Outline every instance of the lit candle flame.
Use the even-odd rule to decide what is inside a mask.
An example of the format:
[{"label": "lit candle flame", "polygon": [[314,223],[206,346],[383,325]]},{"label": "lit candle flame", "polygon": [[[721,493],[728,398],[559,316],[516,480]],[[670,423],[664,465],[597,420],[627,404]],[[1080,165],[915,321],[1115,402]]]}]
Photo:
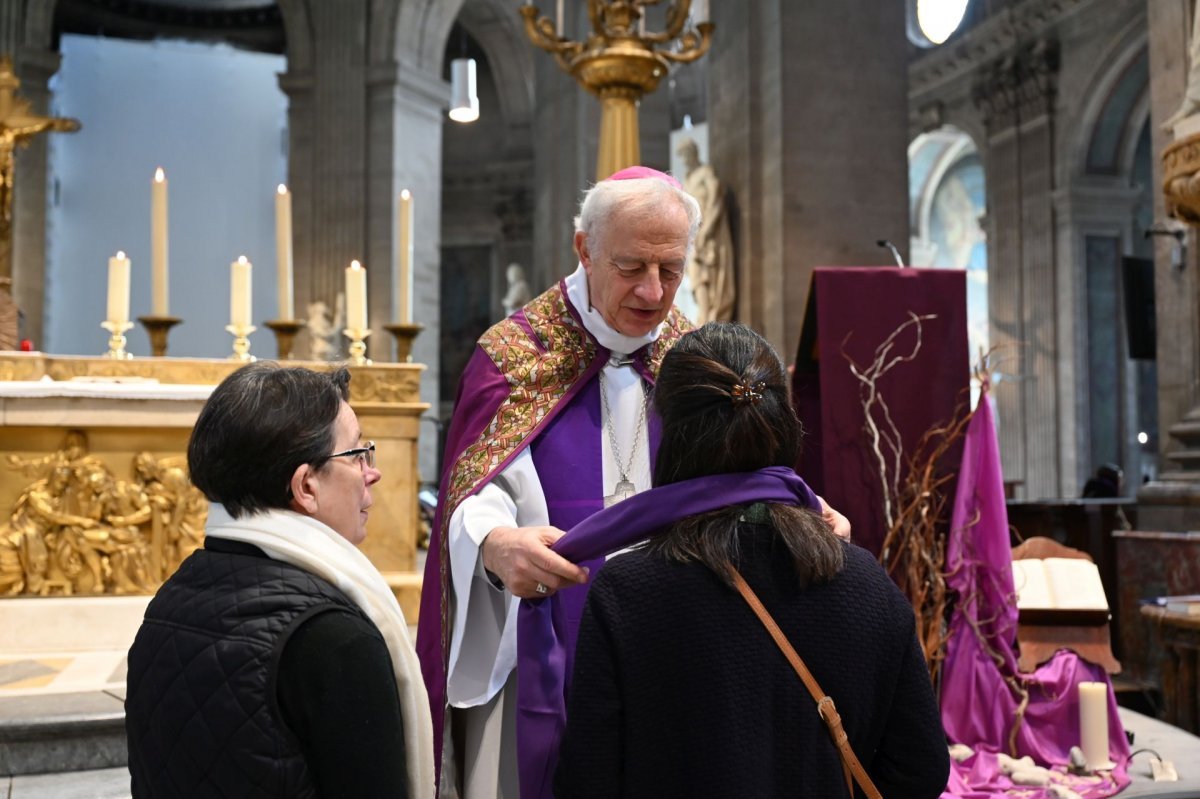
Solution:
[{"label": "lit candle flame", "polygon": [[242,255],[238,257],[238,263],[243,264],[247,263],[248,261],[246,256]]},{"label": "lit candle flame", "polygon": [[125,259],[126,257],[125,252],[123,251],[118,251],[116,254],[116,258],[121,259]]},{"label": "lit candle flame", "polygon": [[350,268],[355,269],[362,269],[362,264],[357,260],[352,260]]},{"label": "lit candle flame", "polygon": [[281,195],[286,194],[288,191],[286,185],[281,183],[277,188],[277,193]]},{"label": "lit candle flame", "polygon": [[401,193],[401,198],[407,200],[411,198],[411,192],[407,189],[403,189]]},{"label": "lit candle flame", "polygon": [[162,167],[158,167],[156,170],[154,180],[159,183],[164,182],[165,178],[165,173]]}]

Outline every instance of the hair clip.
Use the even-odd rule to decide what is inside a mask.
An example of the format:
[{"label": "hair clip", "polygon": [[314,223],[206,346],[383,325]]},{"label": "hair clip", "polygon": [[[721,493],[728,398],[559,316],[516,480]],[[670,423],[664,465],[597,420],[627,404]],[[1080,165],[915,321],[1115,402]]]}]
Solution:
[{"label": "hair clip", "polygon": [[740,383],[734,385],[732,389],[732,402],[734,406],[738,406],[748,404],[755,404],[761,400],[766,387],[764,382],[757,382],[747,386]]}]

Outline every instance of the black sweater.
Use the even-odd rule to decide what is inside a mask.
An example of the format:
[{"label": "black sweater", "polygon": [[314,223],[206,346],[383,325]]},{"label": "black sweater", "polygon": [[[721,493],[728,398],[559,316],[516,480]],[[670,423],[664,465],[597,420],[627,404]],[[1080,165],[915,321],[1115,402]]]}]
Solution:
[{"label": "black sweater", "polygon": [[[847,795],[839,756],[808,692],[744,600],[701,564],[682,564],[637,551],[610,560],[591,586],[582,620],[568,705],[568,723],[555,780],[556,799],[588,797],[804,797],[828,799]],[[769,527],[743,524],[742,573],[779,624],[826,693],[833,696],[856,754],[886,799],[937,797],[945,786],[950,763],[937,705],[915,633],[912,608],[868,552],[847,544],[845,569],[830,583],[801,590],[783,548]]]}]

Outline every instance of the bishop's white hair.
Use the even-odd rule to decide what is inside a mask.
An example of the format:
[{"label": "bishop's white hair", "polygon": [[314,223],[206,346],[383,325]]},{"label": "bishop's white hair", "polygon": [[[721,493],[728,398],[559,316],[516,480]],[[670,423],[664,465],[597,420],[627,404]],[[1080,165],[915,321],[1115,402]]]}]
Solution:
[{"label": "bishop's white hair", "polygon": [[590,240],[599,235],[602,229],[618,207],[650,215],[658,213],[672,201],[678,202],[686,213],[689,225],[687,243],[690,254],[701,219],[701,212],[698,202],[688,193],[659,178],[648,177],[622,180],[606,180],[598,182],[586,191],[580,205],[580,212],[574,221],[576,232],[582,232]]}]

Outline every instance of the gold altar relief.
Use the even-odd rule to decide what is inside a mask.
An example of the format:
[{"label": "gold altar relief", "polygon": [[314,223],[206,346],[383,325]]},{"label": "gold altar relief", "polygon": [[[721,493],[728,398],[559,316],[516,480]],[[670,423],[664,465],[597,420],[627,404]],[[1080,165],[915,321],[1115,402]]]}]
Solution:
[{"label": "gold altar relief", "polygon": [[136,455],[131,466],[131,479],[119,479],[103,462],[89,454],[86,435],[80,431],[69,431],[60,449],[45,456],[26,458],[8,455],[3,466],[34,479],[20,494],[0,529],[0,595],[64,595],[137,594],[153,592],[185,557],[202,545],[207,502],[189,481],[183,456],[157,458],[145,452]]},{"label": "gold altar relief", "polygon": [[419,373],[415,372],[400,375],[383,373],[365,369],[351,368],[352,376],[350,385],[352,402],[404,403],[413,401],[418,395],[419,389]]}]

